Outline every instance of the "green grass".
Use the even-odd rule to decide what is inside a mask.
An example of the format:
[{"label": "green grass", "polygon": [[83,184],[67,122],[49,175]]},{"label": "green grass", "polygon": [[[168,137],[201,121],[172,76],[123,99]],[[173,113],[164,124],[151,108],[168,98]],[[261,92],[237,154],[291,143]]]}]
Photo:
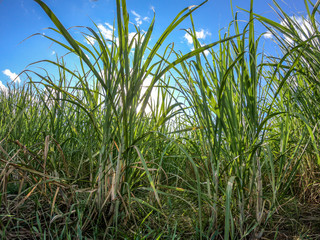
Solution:
[{"label": "green grass", "polygon": [[[40,70],[34,71],[29,68],[23,72],[29,81],[21,87],[10,86],[8,92],[0,92],[0,224],[1,238],[58,239],[271,239],[285,238],[318,239],[320,214],[316,207],[320,200],[319,147],[319,31],[315,15],[319,4],[311,6],[307,3],[309,33],[275,3],[282,20],[286,20],[287,26],[279,24],[254,13],[252,0],[247,24],[242,28],[238,24],[236,13],[225,33],[219,32],[220,41],[203,46],[197,41],[192,13],[206,2],[194,8],[182,10],[161,35],[154,46],[150,44],[155,18],[151,23],[147,32],[143,33],[136,29],[136,37],[129,39],[129,18],[125,0],[117,0],[116,30],[112,39],[104,39],[100,31],[87,27],[83,29],[85,37],[94,37],[98,44],[89,48],[74,38],[42,0],[36,0],[57,28],[48,29],[64,38],[60,42],[48,34],[44,36],[79,58],[78,69],[68,68],[63,57],[54,61],[44,60],[30,65],[42,66]],[[186,30],[193,38],[194,50],[183,55],[170,44],[160,53],[160,47],[173,30],[186,20],[191,20],[191,29]],[[255,23],[261,21],[273,34],[276,46],[282,50],[282,56],[266,57],[260,50],[260,36],[256,36]],[[54,78],[45,68],[49,64],[55,66],[58,73]],[[150,97],[157,91],[157,99]],[[145,88],[145,83],[151,79],[150,84]]]}]

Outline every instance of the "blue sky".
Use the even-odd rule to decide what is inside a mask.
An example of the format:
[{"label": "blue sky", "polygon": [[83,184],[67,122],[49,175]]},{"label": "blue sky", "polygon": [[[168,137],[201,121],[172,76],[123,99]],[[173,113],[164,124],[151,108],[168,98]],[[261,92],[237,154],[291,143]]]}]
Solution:
[{"label": "blue sky", "polygon": [[[35,33],[44,33],[48,35],[52,33],[44,28],[54,27],[50,20],[40,7],[32,0],[0,0],[0,86],[9,83],[30,63],[44,59],[54,60],[57,54],[60,56],[65,53],[59,47],[43,37],[39,36],[35,36],[24,41],[23,40]],[[99,25],[101,31],[105,31],[106,37],[115,18],[116,7],[115,0],[43,0],[51,9],[66,27],[79,26],[89,26],[94,28],[92,21]],[[131,22],[137,25],[142,29],[147,29],[153,16],[153,8],[156,13],[155,29],[152,38],[153,40],[157,39],[165,28],[182,9],[191,5],[197,5],[203,1],[197,0],[126,0]],[[206,4],[196,11],[194,15],[194,19],[196,27],[197,35],[201,42],[207,44],[218,40],[218,31],[229,24],[232,19],[230,1],[228,0],[209,0]],[[190,20],[186,19],[171,35],[166,43],[175,42],[175,50],[189,51],[192,46],[188,41],[183,30],[190,27]],[[271,0],[254,0],[254,12],[279,21],[271,8],[268,4],[273,5]],[[282,7],[290,15],[296,14],[305,15],[304,0],[290,0],[287,4],[280,2]],[[250,8],[250,0],[233,0],[234,11],[240,11],[236,6],[246,9]],[[272,39],[264,38],[264,44],[266,51],[273,51],[274,47]],[[256,26],[257,35],[262,33],[266,30],[260,25]],[[247,14],[241,11],[239,19],[248,20]],[[21,75],[21,82],[25,80]],[[77,36],[77,31],[72,32]],[[81,38],[80,33],[77,37]]]}]

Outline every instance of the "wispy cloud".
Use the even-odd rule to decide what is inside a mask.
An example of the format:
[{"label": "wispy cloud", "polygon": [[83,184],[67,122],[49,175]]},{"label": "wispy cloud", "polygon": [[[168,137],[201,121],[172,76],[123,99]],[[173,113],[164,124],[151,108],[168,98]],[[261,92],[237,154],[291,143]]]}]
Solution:
[{"label": "wispy cloud", "polygon": [[19,78],[17,74],[12,72],[8,69],[4,69],[6,70],[2,71],[3,73],[4,74],[9,77],[12,81],[20,83],[21,81],[20,76]]},{"label": "wispy cloud", "polygon": [[142,24],[141,16],[134,11],[131,11],[131,13],[135,16],[135,20],[138,26]]},{"label": "wispy cloud", "polygon": [[55,53],[57,52],[53,51],[52,50],[51,55],[55,55]]},{"label": "wispy cloud", "polygon": [[140,17],[142,16],[133,10],[130,12],[135,16],[135,20],[138,27],[139,26],[144,22],[142,21],[147,21],[150,19],[147,17]]},{"label": "wispy cloud", "polygon": [[113,25],[112,25],[107,22],[105,22],[105,24],[109,29],[114,30],[114,29]]},{"label": "wispy cloud", "polygon": [[[203,41],[206,37],[211,35],[211,33],[209,31],[202,29],[200,31],[196,31],[196,38],[198,39],[202,39]],[[186,32],[184,36],[184,37],[187,41],[190,44],[194,43],[193,42],[192,36],[188,33]]]}]

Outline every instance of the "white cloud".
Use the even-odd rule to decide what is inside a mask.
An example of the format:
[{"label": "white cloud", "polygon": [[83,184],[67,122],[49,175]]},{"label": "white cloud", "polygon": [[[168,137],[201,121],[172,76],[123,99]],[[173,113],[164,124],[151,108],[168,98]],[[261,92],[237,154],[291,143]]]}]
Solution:
[{"label": "white cloud", "polygon": [[109,29],[111,28],[106,28],[104,25],[100,24],[98,24],[98,27],[101,32],[101,33],[105,39],[110,40],[112,39],[113,35],[113,30]]},{"label": "white cloud", "polygon": [[136,18],[135,19],[138,27],[139,26],[143,23],[142,22],[140,19]]},{"label": "white cloud", "polygon": [[[146,106],[145,111],[146,115],[147,114],[151,113],[152,109],[151,110],[150,105],[156,103],[158,99],[158,89],[157,87],[153,87],[152,91],[151,89],[151,94],[148,103],[150,103]],[[143,97],[151,83],[153,78],[150,74],[149,76],[146,77],[142,85],[141,91],[140,94],[140,99]],[[141,111],[140,110],[142,106],[142,103],[138,105],[137,111]]]},{"label": "white cloud", "polygon": [[[208,49],[206,51],[205,49],[203,53],[206,55],[204,56],[208,56],[210,52]],[[191,47],[190,50],[193,51],[194,49],[194,47]],[[201,47],[205,46],[205,44],[201,44],[200,43]]]},{"label": "white cloud", "polygon": [[[107,22],[103,23],[107,26],[102,25],[104,24],[98,24],[98,28],[105,39],[110,40],[112,40],[114,29],[113,25],[112,25]],[[98,41],[92,36],[86,36],[84,40],[88,45],[93,45]],[[118,42],[118,38],[115,38],[115,41]],[[108,44],[108,48],[110,46],[112,45]]]},{"label": "white cloud", "polygon": [[[138,36],[137,32],[133,32],[129,33],[128,39],[129,43],[130,43],[133,38],[134,40],[134,42],[132,48],[136,48],[135,47],[138,42]],[[144,39],[144,36],[140,35],[141,39],[141,43]]]},{"label": "white cloud", "polygon": [[266,39],[272,39],[273,38],[273,34],[269,31],[268,31],[262,36]]},{"label": "white cloud", "polygon": [[[196,35],[197,39],[205,39],[206,37],[211,35],[211,33],[210,32],[203,29],[199,30],[201,31],[196,31]],[[188,33],[186,32],[184,36],[184,37],[188,42],[190,44],[194,43],[193,42],[192,36]]]},{"label": "white cloud", "polygon": [[[105,39],[110,40],[112,40],[115,29],[112,25],[107,22],[105,22],[103,26],[103,24],[98,24],[98,28]],[[136,32],[130,32],[128,37],[129,43],[133,38],[137,40],[133,43],[133,47],[134,49],[137,42],[138,33],[136,36]],[[86,42],[93,45],[96,41],[93,37],[89,36],[86,36],[85,42]],[[118,37],[114,37],[114,40],[117,45],[119,43],[119,39]],[[133,15],[141,16],[135,12],[136,11],[131,11],[135,14]],[[108,49],[109,47],[110,49],[112,45],[110,44],[111,43],[107,44]],[[143,41],[144,37],[143,35],[141,41]],[[145,17],[144,19],[146,19]]]},{"label": "white cloud", "polygon": [[90,36],[86,36],[85,42],[90,45],[94,45],[96,41],[94,37]]},{"label": "white cloud", "polygon": [[204,31],[202,28],[201,31],[197,32],[196,33],[197,38],[200,39],[205,39],[206,37],[207,36],[212,34],[208,31]]},{"label": "white cloud", "polygon": [[[197,39],[201,39],[202,40],[206,39],[207,36],[211,36],[211,33],[209,31],[202,29],[200,31],[196,31],[196,35]],[[193,45],[190,44],[193,44],[193,38],[190,34],[186,32],[184,36],[184,37],[191,46],[190,45],[190,50],[193,51],[194,49]],[[203,53],[207,56],[210,53],[209,50],[205,50]],[[201,47],[204,46],[206,45],[202,43],[201,44],[200,42]]]},{"label": "white cloud", "polygon": [[[115,30],[112,25],[106,22],[105,24],[107,27],[103,26],[105,25],[99,24],[98,23],[98,27],[101,32],[101,33],[106,40],[112,40],[113,36],[113,34]],[[119,43],[119,39],[118,37],[114,37],[114,40],[117,45]]]},{"label": "white cloud", "polygon": [[137,35],[136,34],[138,33],[134,32],[130,32],[132,33],[129,33],[128,39],[130,43],[133,38],[137,40]]},{"label": "white cloud", "polygon": [[51,55],[53,55],[57,52],[53,51],[52,50]]},{"label": "white cloud", "polygon": [[0,80],[0,91],[1,91],[5,93],[9,92],[8,91],[8,89]]},{"label": "white cloud", "polygon": [[184,37],[190,45],[191,44],[193,43],[193,39],[191,35],[189,33],[185,33]]},{"label": "white cloud", "polygon": [[21,81],[20,76],[19,78],[17,74],[12,72],[8,69],[6,69],[3,71],[3,75],[4,74],[9,77],[12,81],[20,83]]},{"label": "white cloud", "polygon": [[[302,17],[298,16],[291,16],[290,18],[295,22],[294,26],[301,40],[304,41],[306,40],[314,34],[314,30],[311,24],[309,19],[307,18]],[[290,36],[286,35],[284,35],[285,39],[289,44],[293,44],[294,42],[294,41]],[[282,26],[289,27],[289,24],[287,20],[283,20],[285,21],[281,21],[280,23]]]}]

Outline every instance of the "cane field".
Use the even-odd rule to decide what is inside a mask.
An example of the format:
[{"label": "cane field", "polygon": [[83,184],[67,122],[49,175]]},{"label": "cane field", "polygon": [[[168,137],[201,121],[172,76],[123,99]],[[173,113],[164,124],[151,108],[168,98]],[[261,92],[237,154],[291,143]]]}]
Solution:
[{"label": "cane field", "polygon": [[[54,26],[48,29],[43,39],[61,47],[67,52],[66,57],[32,62],[19,75],[27,79],[24,83],[0,88],[0,239],[265,239],[320,239],[320,59],[319,2],[304,0],[303,23],[292,17],[275,0],[272,10],[278,14],[279,22],[255,13],[254,0],[248,9],[234,9],[233,20],[222,31],[215,33],[218,38],[209,44],[201,44],[196,35],[196,23],[192,15],[206,6],[206,2],[182,9],[158,37],[153,37],[156,14],[145,31],[136,26],[134,36],[129,34],[130,16],[125,0],[115,0],[114,30],[110,39],[106,39],[96,24],[80,27],[83,37],[96,44],[88,45],[73,36],[74,28],[67,28],[55,13],[42,0],[34,0]],[[165,39],[185,21],[190,22],[190,28],[185,30],[192,40],[193,48],[186,54]],[[263,54],[262,35],[255,32],[257,24],[263,25],[267,34],[272,34],[274,47],[280,50],[278,55]],[[238,21],[238,12],[246,14],[246,22]],[[66,58],[73,55],[78,63],[68,64]]]}]

